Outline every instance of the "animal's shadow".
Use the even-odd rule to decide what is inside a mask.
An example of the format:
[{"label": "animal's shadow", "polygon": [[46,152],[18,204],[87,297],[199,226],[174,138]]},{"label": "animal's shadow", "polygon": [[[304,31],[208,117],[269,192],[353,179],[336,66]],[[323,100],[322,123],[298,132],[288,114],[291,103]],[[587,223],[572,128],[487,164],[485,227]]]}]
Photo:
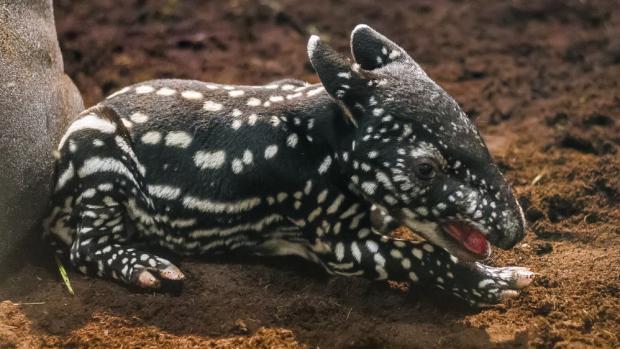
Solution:
[{"label": "animal's shadow", "polygon": [[[251,332],[261,327],[278,327],[292,330],[297,340],[313,347],[407,348],[412,347],[519,347],[526,344],[523,337],[501,345],[491,342],[486,331],[462,325],[463,318],[479,311],[465,306],[446,294],[422,287],[410,288],[399,284],[369,281],[361,278],[330,277],[320,267],[297,258],[250,258],[236,255],[204,258],[172,258],[188,276],[183,286],[166,287],[161,292],[148,292],[132,289],[114,282],[69,271],[69,276],[76,294],[72,297],[64,288],[51,258],[34,258],[14,277],[10,277],[2,283],[8,297],[12,302],[46,302],[38,306],[21,306],[35,328],[45,333],[64,336],[92,321],[95,314],[108,314],[128,320],[134,326],[154,326],[165,332],[177,335],[189,334],[214,338],[223,338]],[[247,327],[248,332],[238,327],[240,323]]]}]

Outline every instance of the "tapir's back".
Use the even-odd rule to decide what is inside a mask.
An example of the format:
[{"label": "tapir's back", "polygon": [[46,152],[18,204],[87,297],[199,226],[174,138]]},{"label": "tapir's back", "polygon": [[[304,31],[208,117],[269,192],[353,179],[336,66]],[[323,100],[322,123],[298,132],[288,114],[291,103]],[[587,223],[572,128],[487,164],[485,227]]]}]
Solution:
[{"label": "tapir's back", "polygon": [[[277,177],[276,173],[296,159],[292,152],[304,141],[287,124],[295,125],[281,110],[288,104],[322,89],[294,80],[287,80],[263,86],[231,86],[188,80],[153,80],[125,88],[109,96],[102,104],[113,109],[119,116],[131,136],[134,150],[139,160],[146,168],[145,178],[150,185],[172,186],[197,195],[201,194],[221,200],[233,199],[241,193],[245,196],[259,195],[266,184]],[[234,186],[228,183],[231,176],[235,177]],[[286,183],[278,182],[279,187],[286,187]]]}]

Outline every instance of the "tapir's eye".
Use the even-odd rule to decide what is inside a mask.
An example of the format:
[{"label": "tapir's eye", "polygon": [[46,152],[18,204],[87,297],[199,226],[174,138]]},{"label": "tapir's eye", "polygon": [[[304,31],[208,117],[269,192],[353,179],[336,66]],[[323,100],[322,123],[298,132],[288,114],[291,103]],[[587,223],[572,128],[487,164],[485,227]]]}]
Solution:
[{"label": "tapir's eye", "polygon": [[422,157],[414,160],[414,170],[417,176],[421,179],[428,180],[433,178],[437,175],[439,171],[439,167],[437,163],[432,158],[426,157]]}]

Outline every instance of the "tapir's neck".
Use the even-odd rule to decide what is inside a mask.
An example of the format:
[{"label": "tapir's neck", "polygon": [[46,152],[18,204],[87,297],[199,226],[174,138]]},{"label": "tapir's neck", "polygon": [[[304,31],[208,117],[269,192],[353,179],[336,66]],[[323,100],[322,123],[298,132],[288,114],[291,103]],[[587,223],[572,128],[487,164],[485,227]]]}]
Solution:
[{"label": "tapir's neck", "polygon": [[346,118],[342,109],[327,93],[320,85],[313,85],[306,90],[315,92],[305,92],[304,96],[290,102],[280,111],[286,118],[285,126],[299,137],[298,149],[299,159],[307,164],[313,164],[317,168],[298,179],[304,183],[310,182],[315,183],[330,183],[334,185],[347,185],[350,179],[343,175],[345,168],[341,154],[344,148],[350,146],[354,132],[354,127]]},{"label": "tapir's neck", "polygon": [[319,83],[308,87],[303,96],[290,102],[283,111],[287,119],[287,126],[294,132],[305,139],[315,150],[324,149],[326,153],[336,154],[343,143],[350,137],[353,126],[347,120],[341,108],[327,93]]}]

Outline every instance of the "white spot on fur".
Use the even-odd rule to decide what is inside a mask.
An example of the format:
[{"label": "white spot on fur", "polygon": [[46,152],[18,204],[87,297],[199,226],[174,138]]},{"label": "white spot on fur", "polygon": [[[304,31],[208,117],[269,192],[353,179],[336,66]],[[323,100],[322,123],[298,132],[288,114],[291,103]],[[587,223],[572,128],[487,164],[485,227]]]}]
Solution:
[{"label": "white spot on fur", "polygon": [[280,118],[277,117],[279,116],[273,115],[270,118],[270,123],[275,127],[277,127],[280,123],[281,122]]},{"label": "white spot on fur", "polygon": [[214,112],[220,111],[223,107],[223,105],[222,104],[211,101],[206,101],[204,104],[203,109],[207,111]]},{"label": "white spot on fur", "polygon": [[312,187],[312,182],[311,180],[307,180],[305,184],[304,191],[304,192],[307,196],[311,191]]},{"label": "white spot on fur", "polygon": [[332,159],[330,155],[326,156],[320,165],[318,169],[319,174],[325,174],[328,170],[331,165],[332,161]]},{"label": "white spot on fur", "polygon": [[224,151],[220,150],[220,151],[211,152],[205,151],[198,151],[194,156],[194,161],[197,166],[202,169],[217,169],[221,168],[225,161],[226,155]]},{"label": "white spot on fur", "polygon": [[344,258],[345,251],[344,246],[342,242],[340,242],[336,244],[335,251],[334,250],[338,262],[341,262]]},{"label": "white spot on fur", "polygon": [[400,52],[397,50],[392,50],[389,55],[388,57],[392,60],[393,60],[401,56],[401,52]]},{"label": "white spot on fur", "polygon": [[423,249],[428,252],[429,252],[429,253],[434,251],[434,247],[430,244],[426,243],[423,244]]},{"label": "white spot on fur", "polygon": [[284,97],[288,100],[291,100],[303,96],[303,93],[301,92],[296,92],[298,93],[289,94]]},{"label": "white spot on fur", "polygon": [[135,92],[138,94],[145,94],[153,92],[155,90],[152,86],[148,85],[144,85],[136,87]]},{"label": "white spot on fur", "polygon": [[232,162],[231,166],[232,170],[235,174],[238,174],[242,172],[243,170],[243,164],[241,160],[239,159],[234,159]]},{"label": "white spot on fur", "polygon": [[429,213],[427,208],[423,207],[419,207],[415,209],[416,212],[422,216],[427,216],[428,214]]},{"label": "white spot on fur", "polygon": [[361,255],[362,257],[361,251],[359,247],[356,242],[353,242],[351,245],[351,251],[354,258],[358,263],[361,263]]},{"label": "white spot on fur", "polygon": [[248,149],[246,149],[243,154],[243,156],[242,160],[244,164],[248,165],[252,163],[253,161],[253,156],[252,152]]},{"label": "white spot on fur", "polygon": [[369,181],[364,181],[361,186],[365,193],[366,193],[369,195],[373,195],[377,187],[377,183]]},{"label": "white spot on fur", "polygon": [[284,101],[284,97],[282,96],[272,96],[269,98],[269,102],[270,101],[275,103]]},{"label": "white spot on fur", "polygon": [[309,97],[316,95],[324,91],[324,87],[321,86],[321,87],[316,88],[309,91],[305,94]]},{"label": "white spot on fur", "polygon": [[385,259],[380,253],[376,253],[373,257],[374,260],[377,265],[383,268],[385,265],[386,260]]},{"label": "white spot on fur", "polygon": [[113,189],[113,185],[110,183],[101,183],[103,184],[99,184],[97,188],[99,189],[97,190],[104,191],[104,192],[111,191]]},{"label": "white spot on fur", "polygon": [[322,207],[316,207],[308,216],[308,221],[311,222],[315,219],[320,215],[322,211]]},{"label": "white spot on fur", "polygon": [[181,93],[181,96],[186,99],[191,100],[196,100],[201,99],[203,98],[203,94],[197,91],[191,90],[186,90]]},{"label": "white spot on fur", "polygon": [[288,194],[284,192],[281,192],[277,194],[277,201],[281,203],[282,202],[288,197]]},{"label": "white spot on fur", "polygon": [[350,79],[351,77],[351,73],[349,72],[340,72],[336,75],[339,77],[346,79]]},{"label": "white spot on fur", "polygon": [[165,145],[182,148],[188,148],[192,141],[192,136],[186,132],[182,131],[174,131],[168,133],[165,138]]},{"label": "white spot on fur", "polygon": [[266,148],[264,154],[265,159],[270,159],[274,157],[278,151],[278,146],[276,145],[271,145],[267,147]]},{"label": "white spot on fur", "polygon": [[125,127],[125,128],[130,129],[132,128],[134,124],[131,121],[124,118],[121,119],[122,122]]},{"label": "white spot on fur", "polygon": [[405,269],[410,269],[411,267],[411,263],[410,259],[406,258],[404,258],[401,262],[402,267]]},{"label": "white spot on fur", "polygon": [[164,87],[162,88],[160,88],[156,93],[157,95],[166,96],[170,96],[176,94],[176,90],[170,88]]},{"label": "white spot on fur", "polygon": [[229,96],[234,98],[242,96],[245,94],[245,91],[241,90],[233,90],[229,91]]},{"label": "white spot on fur", "polygon": [[485,279],[481,281],[480,281],[478,285],[478,288],[483,289],[488,285],[492,284],[495,282],[491,279]]},{"label": "white spot on fur", "polygon": [[83,194],[79,195],[83,198],[91,198],[95,196],[97,191],[93,188],[90,188],[86,190],[81,193]]},{"label": "white spot on fur", "polygon": [[247,100],[247,104],[248,106],[252,106],[257,107],[255,106],[260,106],[262,102],[261,101],[260,99],[253,97],[252,97]]},{"label": "white spot on fur", "polygon": [[366,242],[366,246],[368,250],[372,253],[376,253],[377,252],[379,248],[378,244],[375,241],[369,240],[367,241]]},{"label": "white spot on fur", "polygon": [[332,203],[328,208],[326,212],[329,214],[331,214],[335,213],[338,209],[340,205],[344,199],[344,195],[340,194]]},{"label": "white spot on fur", "polygon": [[412,250],[412,254],[418,259],[421,260],[423,257],[423,251],[417,248],[413,248]]},{"label": "white spot on fur", "polygon": [[130,116],[130,120],[135,123],[144,123],[148,121],[149,119],[148,115],[145,114],[141,112],[135,112]]},{"label": "white spot on fur", "polygon": [[323,203],[326,199],[328,194],[328,190],[326,189],[325,188],[317,197],[317,203],[319,204]]},{"label": "white spot on fur", "polygon": [[141,137],[141,139],[142,143],[147,144],[158,144],[161,140],[162,137],[160,132],[154,131],[150,131],[146,133]]},{"label": "white spot on fur", "polygon": [[294,148],[297,144],[298,142],[298,138],[297,134],[293,133],[287,137],[287,141],[286,142],[289,147]]}]

